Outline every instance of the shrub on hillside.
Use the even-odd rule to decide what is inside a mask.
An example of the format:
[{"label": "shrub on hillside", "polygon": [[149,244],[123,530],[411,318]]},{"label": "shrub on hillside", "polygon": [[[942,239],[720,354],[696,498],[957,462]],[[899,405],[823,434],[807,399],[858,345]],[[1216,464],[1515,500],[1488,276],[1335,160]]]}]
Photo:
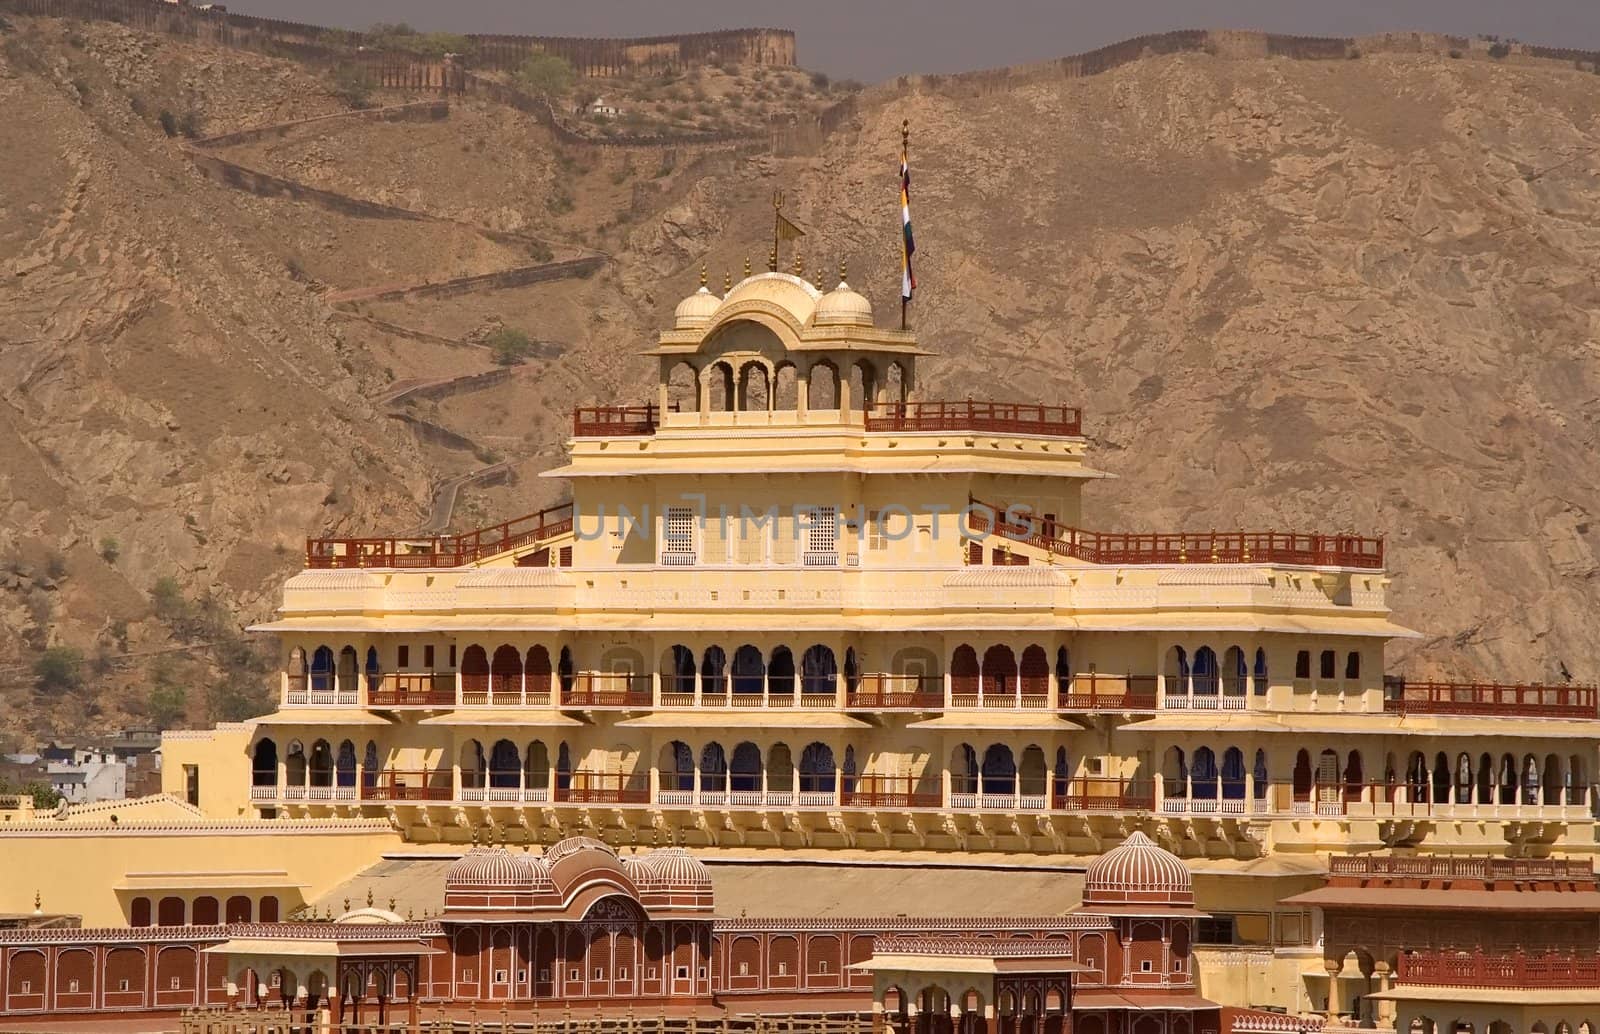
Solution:
[{"label": "shrub on hillside", "polygon": [[576,75],[570,63],[557,55],[538,53],[527,58],[518,69],[516,76],[518,84],[529,93],[552,101],[566,95],[573,85]]},{"label": "shrub on hillside", "polygon": [[158,116],[158,121],[167,137],[176,137],[179,132],[179,121],[176,115],[168,109],[163,109]]},{"label": "shrub on hillside", "polygon": [[41,692],[68,692],[81,688],[83,681],[82,668],[84,659],[80,650],[65,646],[57,646],[46,649],[34,665],[35,689]]},{"label": "shrub on hillside", "polygon": [[118,540],[111,536],[106,536],[101,539],[99,546],[99,555],[108,564],[115,564],[120,555],[120,546]]},{"label": "shrub on hillside", "polygon": [[1504,42],[1497,41],[1488,48],[1488,55],[1492,58],[1498,60],[1503,59],[1511,53],[1510,45]]},{"label": "shrub on hillside", "polygon": [[372,105],[370,94],[375,85],[368,73],[362,66],[352,63],[342,63],[332,71],[333,91],[335,96],[352,108],[357,109],[365,109]]},{"label": "shrub on hillside", "polygon": [[501,327],[485,338],[485,344],[491,351],[495,362],[502,366],[509,366],[521,363],[533,352],[533,343],[526,333],[512,328]]}]

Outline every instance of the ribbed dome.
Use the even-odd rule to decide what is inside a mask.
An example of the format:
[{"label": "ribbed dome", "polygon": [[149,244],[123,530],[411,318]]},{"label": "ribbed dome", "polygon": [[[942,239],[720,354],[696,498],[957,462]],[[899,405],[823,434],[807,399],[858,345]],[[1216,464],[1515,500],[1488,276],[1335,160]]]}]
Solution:
[{"label": "ribbed dome", "polygon": [[814,323],[818,326],[873,326],[873,313],[871,305],[867,298],[855,291],[842,278],[837,286],[822,296],[815,311]]},{"label": "ribbed dome", "polygon": [[1179,905],[1193,905],[1192,875],[1178,857],[1154,843],[1143,832],[1135,831],[1120,845],[1094,861],[1087,869],[1083,899],[1085,905],[1104,904],[1153,903]]},{"label": "ribbed dome", "polygon": [[543,863],[529,857],[500,848],[474,847],[449,867],[446,874],[446,887],[488,887],[524,891],[553,887],[547,867]]},{"label": "ribbed dome", "polygon": [[699,329],[707,327],[721,303],[720,299],[703,284],[698,290],[681,301],[675,310],[674,321],[675,329]]},{"label": "ribbed dome", "polygon": [[712,888],[710,873],[706,866],[683,848],[671,847],[656,850],[633,861],[632,872],[642,891],[709,893]]},{"label": "ribbed dome", "polygon": [[608,845],[601,840],[584,836],[574,836],[562,840],[553,845],[546,853],[545,860],[548,865],[553,866],[562,859],[585,850],[597,850],[616,858],[616,852]]}]

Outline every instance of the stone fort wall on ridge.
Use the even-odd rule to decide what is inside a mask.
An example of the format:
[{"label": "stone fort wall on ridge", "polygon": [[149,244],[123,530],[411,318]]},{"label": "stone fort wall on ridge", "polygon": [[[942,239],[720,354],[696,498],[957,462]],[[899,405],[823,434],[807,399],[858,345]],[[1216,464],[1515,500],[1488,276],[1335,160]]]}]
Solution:
[{"label": "stone fort wall on ridge", "polygon": [[[595,38],[510,35],[467,35],[477,48],[472,61],[476,68],[508,71],[516,69],[531,53],[554,53],[568,60],[581,76],[614,76],[629,73],[654,73],[730,61],[784,68],[796,64],[795,35],[790,29],[750,28],[640,38]],[[0,9],[26,15],[110,20],[143,30],[228,46],[306,58],[336,58],[364,45],[365,33],[247,15],[160,0],[2,0]]]}]

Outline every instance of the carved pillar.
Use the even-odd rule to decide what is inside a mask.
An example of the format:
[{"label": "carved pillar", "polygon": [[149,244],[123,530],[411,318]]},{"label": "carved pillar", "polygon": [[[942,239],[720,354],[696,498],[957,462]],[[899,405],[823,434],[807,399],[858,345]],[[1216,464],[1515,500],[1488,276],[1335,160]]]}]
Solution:
[{"label": "carved pillar", "polygon": [[[1395,1027],[1397,1006],[1393,1000],[1381,999],[1377,1003],[1377,1013],[1376,1018],[1378,1026]],[[1390,990],[1392,985],[1391,967],[1387,961],[1379,960],[1374,963],[1374,973],[1378,985],[1377,990],[1381,993]]]},{"label": "carved pillar", "polygon": [[1328,976],[1328,992],[1325,1013],[1327,1023],[1332,1024],[1340,1015],[1342,1004],[1342,996],[1340,990],[1339,975],[1343,967],[1343,959],[1325,959],[1325,970]]}]

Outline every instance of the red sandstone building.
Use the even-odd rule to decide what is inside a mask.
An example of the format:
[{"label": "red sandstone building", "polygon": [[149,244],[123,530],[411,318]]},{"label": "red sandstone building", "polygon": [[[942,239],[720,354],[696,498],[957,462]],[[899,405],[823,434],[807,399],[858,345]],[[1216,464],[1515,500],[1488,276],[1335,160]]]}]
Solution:
[{"label": "red sandstone building", "polygon": [[0,976],[5,1016],[77,1017],[288,1008],[339,1023],[407,1023],[440,1010],[504,1009],[515,1018],[627,1010],[641,1014],[746,1015],[849,1014],[902,1034],[1199,1034],[1220,1031],[1220,1009],[1197,994],[1191,952],[1196,912],[1189,872],[1179,860],[1137,832],[1088,867],[1081,907],[1065,915],[970,919],[897,915],[836,921],[717,916],[711,872],[685,850],[670,847],[626,858],[596,839],[572,837],[539,854],[476,846],[447,867],[442,913],[418,922],[368,904],[331,921],[0,931]]}]

